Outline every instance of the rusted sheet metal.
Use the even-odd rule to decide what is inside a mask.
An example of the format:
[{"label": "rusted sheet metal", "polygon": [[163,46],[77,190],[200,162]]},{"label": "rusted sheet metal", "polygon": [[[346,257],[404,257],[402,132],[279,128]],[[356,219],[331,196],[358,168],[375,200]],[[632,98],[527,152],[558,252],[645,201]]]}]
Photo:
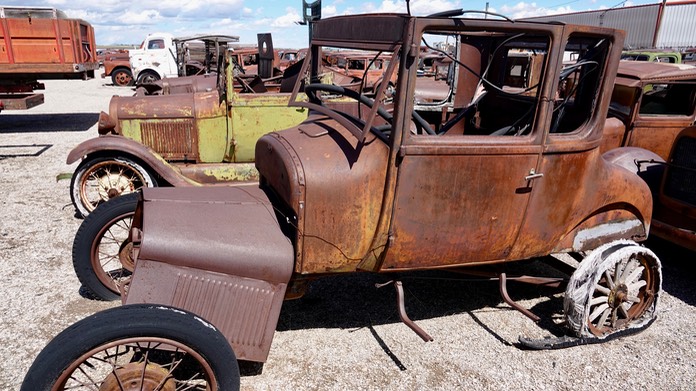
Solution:
[{"label": "rusted sheet metal", "polygon": [[165,159],[198,162],[222,162],[228,148],[226,110],[225,104],[220,102],[218,93],[215,89],[213,92],[203,92],[191,94],[180,94],[134,97],[113,97],[110,106],[111,116],[118,124],[116,130],[124,136],[145,144],[162,155]]},{"label": "rusted sheet metal", "polygon": [[43,78],[54,78],[64,74],[64,78],[73,75],[78,77],[87,76],[93,77],[93,71],[99,66],[96,56],[96,48],[93,27],[88,23],[78,19],[69,19],[60,11],[53,9],[3,7],[0,22],[0,74],[27,75],[34,74]]},{"label": "rusted sheet metal", "polygon": [[140,84],[136,90],[136,96],[155,95],[163,95],[190,94],[198,92],[212,92],[217,89],[217,83],[218,81],[217,74],[212,73],[210,74],[161,79],[151,83]]},{"label": "rusted sheet metal", "polygon": [[696,252],[696,127],[690,127],[683,130],[677,137],[664,170],[663,180],[659,185],[650,187],[659,189],[657,200],[653,216],[653,227],[652,234],[692,250]]},{"label": "rusted sheet metal", "polygon": [[683,129],[693,124],[696,117],[696,67],[680,64],[671,64],[634,61],[620,61],[619,74],[612,97],[612,113],[623,121],[626,127],[626,131],[620,143],[616,144],[618,128],[605,128],[602,150],[606,152],[610,147],[627,146],[644,148],[658,154],[663,160],[667,159],[672,145],[678,133]]},{"label": "rusted sheet metal", "polygon": [[524,258],[562,251],[582,251],[618,238],[632,238],[640,241],[647,237],[652,209],[652,202],[649,189],[643,180],[633,173],[601,157],[599,148],[583,152],[545,155],[539,170],[545,176],[534,183],[535,196],[531,198],[525,222],[521,229],[515,248],[510,255],[511,258]]},{"label": "rusted sheet metal", "polygon": [[112,155],[114,151],[119,151],[120,155],[132,156],[136,156],[166,180],[171,186],[195,186],[198,184],[183,176],[177,167],[169,163],[160,155],[143,144],[121,136],[113,135],[106,135],[84,141],[70,151],[66,160],[67,164],[71,164],[88,155],[100,152],[107,152]]},{"label": "rusted sheet metal", "polygon": [[664,179],[660,191],[660,202],[671,209],[679,212],[687,219],[693,221],[686,226],[693,226],[696,219],[696,127],[690,127],[683,130],[678,136],[675,142],[668,160],[669,165],[665,169]]},{"label": "rusted sheet metal", "polygon": [[[251,279],[262,279],[276,283],[287,282],[293,266],[292,246],[289,240],[281,231],[273,207],[265,194],[258,185],[174,189],[170,188],[144,188],[142,195],[143,200],[142,245],[139,255],[142,259],[168,259],[166,263],[227,274],[234,274]],[[210,244],[205,250],[196,245],[202,239]],[[254,261],[254,256],[261,256],[268,264]],[[183,229],[171,230],[171,226]]]},{"label": "rusted sheet metal", "polygon": [[[492,155],[485,152],[472,156],[473,148],[460,148],[458,154],[433,156],[435,149],[417,154],[408,153],[400,167],[404,176],[399,185],[399,193],[395,202],[389,250],[382,269],[410,269],[422,267],[453,266],[469,263],[488,262],[507,258],[511,247],[514,243],[529,199],[529,192],[516,190],[525,188],[527,184],[524,178],[537,163],[539,150],[524,154],[513,154],[511,149],[509,153]],[[434,250],[438,255],[433,258]]]},{"label": "rusted sheet metal", "polygon": [[655,214],[656,216],[652,223],[651,230],[651,235],[656,236],[682,247],[686,248],[692,251],[696,251],[696,228],[689,229],[679,227],[684,224],[683,216],[676,215],[671,212],[662,212],[661,206],[656,206]]},{"label": "rusted sheet metal", "polygon": [[618,118],[607,118],[604,127],[602,139],[602,143],[600,147],[600,152],[603,153],[615,148],[622,146],[624,142],[626,133],[626,127]]},{"label": "rusted sheet metal", "polygon": [[5,109],[10,110],[22,110],[31,108],[44,103],[44,95],[39,93],[40,94],[12,94],[8,95],[0,94],[0,100],[3,104]]},{"label": "rusted sheet metal", "polygon": [[[297,127],[262,137],[256,145],[257,167],[264,182],[276,191],[282,202],[293,210],[297,217],[298,236],[298,258],[295,272],[302,273],[320,273],[346,271],[353,271],[369,248],[381,209],[382,194],[386,172],[387,147],[371,135],[361,151],[356,151],[357,141],[348,132],[331,120],[319,117],[305,122]],[[323,129],[337,129],[341,134],[331,135]]]},{"label": "rusted sheet metal", "polygon": [[667,159],[672,145],[676,137],[683,128],[694,122],[687,117],[681,118],[675,118],[671,121],[667,118],[649,119],[651,118],[637,119],[634,122],[634,126],[629,135],[626,145],[636,147],[643,148],[654,152],[659,155],[662,159]]},{"label": "rusted sheet metal", "polygon": [[[171,189],[143,189],[143,225],[135,227],[143,230],[139,261],[125,303],[155,303],[169,305],[194,312],[212,323],[223,332],[239,359],[266,361],[286,288],[293,269],[293,246],[281,230],[272,205],[264,193],[256,186],[239,187]],[[206,250],[201,251],[200,241],[207,243]]]},{"label": "rusted sheet metal", "polygon": [[647,83],[651,82],[660,81],[667,79],[672,80],[692,80],[696,79],[696,67],[691,65],[683,64],[674,64],[653,62],[637,61],[620,61],[617,76],[617,82],[627,79],[636,79]]},{"label": "rusted sheet metal", "polygon": [[[310,107],[314,113],[298,126],[262,136],[256,144],[255,154],[261,189],[206,187],[158,191],[146,188],[133,225],[143,232],[128,302],[157,302],[192,310],[220,327],[242,358],[265,359],[281,296],[293,272],[301,283],[318,275],[365,270],[380,272],[509,262],[562,251],[585,251],[616,239],[644,239],[648,232],[652,207],[649,188],[637,175],[604,158],[599,149],[624,33],[593,27],[445,18],[418,19],[400,15],[345,16],[317,22],[313,45],[342,46],[352,49],[394,50],[399,66],[396,93],[388,112],[381,110],[382,121],[376,120],[377,106],[334,86],[304,86],[312,101],[295,103],[301,82],[294,86],[292,104]],[[471,54],[479,56],[481,69],[486,69],[490,54],[513,37],[533,37],[519,45],[537,47],[547,52],[543,69],[551,76],[541,77],[537,95],[510,96],[505,91],[487,91],[488,102],[473,105],[480,117],[463,127],[465,133],[443,138],[413,112],[420,38],[433,31],[461,32],[466,27],[460,40],[473,42]],[[582,89],[591,93],[574,96],[571,118],[559,118],[554,104],[565,105],[570,99],[555,101],[562,71],[562,57],[570,41],[597,59],[580,64],[596,63]],[[326,105],[312,93],[321,90],[363,101],[369,107],[359,111],[349,104]],[[508,135],[504,121],[532,112],[524,131]],[[252,297],[227,288],[236,284],[259,294]],[[265,337],[248,335],[248,329],[261,330]],[[313,46],[309,59],[318,57],[319,47]],[[569,120],[564,129],[556,126],[562,119]],[[234,321],[229,314],[244,313]],[[269,317],[265,324],[257,314]]]}]

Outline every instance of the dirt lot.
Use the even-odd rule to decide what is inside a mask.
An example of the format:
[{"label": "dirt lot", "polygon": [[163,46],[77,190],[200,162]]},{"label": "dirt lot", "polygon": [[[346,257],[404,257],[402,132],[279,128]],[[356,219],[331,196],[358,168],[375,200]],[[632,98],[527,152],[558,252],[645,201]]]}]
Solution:
[{"label": "dirt lot", "polygon": [[[246,390],[384,390],[452,389],[569,390],[692,390],[696,381],[696,254],[679,249],[663,241],[648,242],[663,261],[664,280],[658,321],[642,333],[603,344],[553,351],[525,351],[516,345],[518,335],[541,337],[548,334],[562,307],[562,298],[557,290],[509,284],[511,296],[546,319],[537,325],[501,302],[496,283],[430,279],[433,275],[403,275],[409,315],[436,339],[426,344],[398,320],[393,288],[374,289],[374,283],[386,281],[385,277],[368,275],[326,279],[315,284],[305,298],[285,304],[269,359],[260,375],[243,377],[241,386]],[[34,357],[54,335],[82,317],[117,304],[92,301],[79,295],[79,283],[72,268],[71,249],[74,235],[81,221],[75,218],[68,191],[69,180],[55,181],[58,174],[71,172],[75,167],[65,165],[66,154],[78,143],[96,135],[97,114],[107,108],[111,94],[130,95],[131,91],[106,85],[102,78],[88,81],[46,81],[46,103],[29,111],[0,113],[0,257],[3,261],[0,310],[0,390],[17,390]]]}]

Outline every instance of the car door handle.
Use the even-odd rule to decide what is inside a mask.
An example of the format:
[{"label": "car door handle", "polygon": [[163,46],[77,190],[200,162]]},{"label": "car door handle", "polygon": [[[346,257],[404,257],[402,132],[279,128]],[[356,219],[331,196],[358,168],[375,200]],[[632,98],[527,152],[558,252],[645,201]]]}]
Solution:
[{"label": "car door handle", "polygon": [[531,181],[531,180],[543,177],[543,173],[536,173],[534,169],[530,169],[529,173],[525,178],[526,181]]}]

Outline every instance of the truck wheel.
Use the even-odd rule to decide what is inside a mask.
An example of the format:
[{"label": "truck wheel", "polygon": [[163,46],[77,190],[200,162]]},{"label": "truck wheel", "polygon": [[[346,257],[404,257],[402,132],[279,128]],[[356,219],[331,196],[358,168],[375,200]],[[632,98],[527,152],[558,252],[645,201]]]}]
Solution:
[{"label": "truck wheel", "polygon": [[134,267],[134,263],[131,257],[131,244],[128,240],[132,220],[138,201],[138,193],[130,193],[101,204],[85,218],[77,232],[73,244],[72,255],[75,272],[86,294],[92,298],[102,300],[114,300],[120,298],[121,291],[118,286],[131,276]]},{"label": "truck wheel", "polygon": [[240,375],[235,355],[225,337],[212,325],[189,312],[170,307],[140,304],[118,307],[99,312],[74,324],[54,338],[39,354],[27,373],[21,387],[20,391],[89,389],[106,391],[125,390],[240,390]]},{"label": "truck wheel", "polygon": [[570,330],[578,337],[604,338],[621,330],[647,327],[654,318],[661,286],[661,263],[652,251],[628,240],[619,240],[602,246],[593,251],[581,262],[580,266],[571,277],[565,293],[564,308],[566,322]]},{"label": "truck wheel", "polygon": [[112,80],[114,85],[123,87],[128,86],[133,86],[134,82],[131,70],[126,68],[118,68],[113,70],[111,74]]},{"label": "truck wheel", "polygon": [[153,83],[159,80],[160,80],[160,76],[156,73],[151,71],[144,71],[139,74],[136,84],[140,85],[141,84],[146,84]]},{"label": "truck wheel", "polygon": [[122,157],[108,157],[102,158],[85,159],[78,166],[71,180],[71,199],[77,211],[85,218],[98,204],[120,195],[130,193],[141,187],[157,187],[156,181],[150,173],[138,163],[128,158]]}]

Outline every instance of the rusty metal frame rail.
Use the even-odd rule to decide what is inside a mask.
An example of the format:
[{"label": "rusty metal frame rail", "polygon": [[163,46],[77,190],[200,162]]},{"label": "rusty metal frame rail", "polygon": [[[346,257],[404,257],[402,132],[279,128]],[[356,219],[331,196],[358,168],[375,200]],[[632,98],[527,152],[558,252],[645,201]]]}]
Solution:
[{"label": "rusty metal frame rail", "polygon": [[428,333],[421,328],[413,321],[409,318],[406,312],[405,306],[403,286],[401,281],[396,281],[392,280],[385,283],[375,284],[375,288],[381,288],[388,285],[393,284],[395,287],[397,294],[397,303],[399,314],[401,321],[414,331],[414,332],[426,342],[429,342],[434,340]]},{"label": "rusty metal frame rail", "polygon": [[540,317],[539,317],[526,308],[523,307],[511,299],[507,291],[507,278],[506,273],[500,273],[499,278],[499,287],[500,293],[504,301],[509,305],[529,318],[536,323],[540,322]]},{"label": "rusty metal frame rail", "polygon": [[[529,276],[525,275],[514,277],[508,277],[506,273],[502,272],[498,273],[492,272],[468,270],[456,270],[460,273],[483,277],[487,280],[491,281],[498,280],[499,284],[499,292],[504,302],[536,323],[540,321],[540,317],[516,302],[509,296],[507,289],[507,282],[511,280],[514,281],[536,285],[558,288],[566,279],[562,278]],[[408,317],[405,307],[405,300],[402,281],[397,281],[391,280],[387,282],[374,284],[376,288],[381,288],[393,284],[397,293],[397,303],[400,319],[405,324],[426,342],[433,341],[432,337],[412,320]]]}]

